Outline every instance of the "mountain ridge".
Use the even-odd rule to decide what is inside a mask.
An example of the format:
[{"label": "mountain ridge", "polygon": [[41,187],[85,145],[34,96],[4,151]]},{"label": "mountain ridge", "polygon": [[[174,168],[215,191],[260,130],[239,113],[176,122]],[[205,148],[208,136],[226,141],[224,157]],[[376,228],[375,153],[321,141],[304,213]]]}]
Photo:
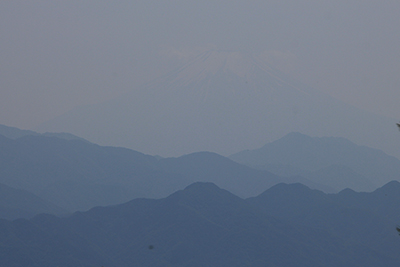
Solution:
[{"label": "mountain ridge", "polygon": [[60,215],[64,215],[68,214],[67,211],[57,206],[50,202],[46,201],[42,199],[30,192],[23,190],[13,188],[1,183],[0,184],[0,218],[12,220],[12,219],[23,218],[31,218],[38,214],[43,213],[48,213]]},{"label": "mountain ridge", "polygon": [[72,140],[79,140],[87,142],[90,142],[82,138],[72,134],[63,132],[59,133],[48,132],[42,133],[38,133],[34,131],[28,130],[22,130],[16,127],[12,127],[0,124],[0,135],[12,139],[16,139],[21,138],[27,136],[39,136],[56,137],[61,139]]},{"label": "mountain ridge", "polygon": [[[310,189],[300,184],[285,185],[280,183],[257,197],[246,199],[242,199],[210,183],[195,183],[162,199],[135,199],[123,204],[93,208],[86,212],[77,212],[65,218],[58,218],[52,215],[38,215],[30,220],[20,219],[14,221],[0,220],[0,254],[2,258],[1,266],[65,266],[129,266],[243,266],[356,266],[371,267],[381,263],[387,266],[398,266],[400,258],[397,252],[400,246],[395,228],[387,228],[387,219],[355,208],[348,208],[336,203],[331,196],[315,190],[310,191],[325,199],[330,205],[315,201],[312,203],[323,208],[315,209],[302,200],[308,194]],[[338,221],[329,222],[325,225],[320,216],[329,215],[327,219],[332,219],[331,215],[339,214],[343,218],[351,221],[343,233],[338,234],[340,230]],[[290,210],[282,209],[281,201],[298,205],[306,216],[293,214]],[[314,224],[307,225],[307,218],[316,219]],[[370,226],[383,227],[371,232]],[[389,237],[385,235],[389,229],[394,234]],[[359,196],[364,193],[355,193]]]},{"label": "mountain ridge", "polygon": [[[327,178],[332,177],[328,185],[335,187],[339,191],[353,183],[353,189],[358,189],[370,191],[392,180],[400,180],[400,161],[396,158],[386,154],[380,150],[358,145],[344,138],[330,137],[312,137],[299,133],[291,133],[271,143],[266,144],[259,149],[242,151],[232,155],[229,158],[237,162],[260,169],[270,170],[274,173],[283,175],[283,171],[290,169],[290,175],[301,175],[313,181],[323,183],[324,176]],[[349,177],[351,180],[348,184],[345,180],[341,182],[339,181],[345,177]],[[336,182],[332,180],[336,177]]]},{"label": "mountain ridge", "polygon": [[[309,135],[326,136],[342,136],[361,144],[383,149],[388,153],[397,155],[400,150],[396,148],[397,133],[393,131],[396,120],[368,113],[351,106],[298,82],[284,74],[269,67],[261,68],[255,60],[237,52],[223,52],[215,50],[208,51],[183,67],[145,85],[134,88],[123,96],[107,102],[78,109],[47,122],[37,128],[43,131],[55,131],[70,132],[102,145],[123,146],[149,154],[160,155],[164,157],[179,156],[199,151],[210,151],[226,155],[249,148],[259,147],[267,141],[272,141],[294,131],[299,131]],[[229,62],[224,68],[225,61]]]},{"label": "mountain ridge", "polygon": [[[217,154],[208,152],[201,152],[176,158],[158,158],[125,148],[111,147],[105,147],[78,140],[68,140],[44,136],[26,136],[15,140],[6,138],[0,138],[0,182],[15,188],[26,190],[69,211],[86,210],[92,207],[123,203],[131,199],[141,197],[165,197],[177,190],[197,181],[217,183],[217,185],[243,197],[256,195],[275,184],[289,179],[281,177],[265,171],[256,170],[237,163]],[[301,181],[307,184],[307,180],[299,177],[295,181]]]}]

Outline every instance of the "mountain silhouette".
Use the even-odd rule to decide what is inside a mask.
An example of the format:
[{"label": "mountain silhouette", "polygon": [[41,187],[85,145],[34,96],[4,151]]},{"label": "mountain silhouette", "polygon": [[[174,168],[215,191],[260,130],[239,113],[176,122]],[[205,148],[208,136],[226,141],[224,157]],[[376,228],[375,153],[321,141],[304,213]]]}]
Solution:
[{"label": "mountain silhouette", "polygon": [[39,197],[63,208],[68,211],[86,210],[96,206],[102,206],[122,203],[138,197],[158,198],[166,196],[195,182],[212,182],[242,197],[248,197],[257,195],[273,185],[283,182],[301,182],[311,186],[317,187],[319,185],[301,177],[295,179],[282,177],[266,171],[252,169],[217,154],[208,152],[200,152],[187,155],[177,158],[162,158],[151,156],[125,148],[111,147],[105,147],[79,140],[68,140],[55,137],[29,135],[13,140],[0,135],[0,182],[13,188],[28,191]]},{"label": "mountain silhouette", "polygon": [[0,183],[0,218],[7,219],[30,218],[38,214],[45,213],[56,214],[60,215],[67,214],[67,211],[53,204],[38,197],[32,193],[24,190],[16,189]]},{"label": "mountain silhouette", "polygon": [[[58,218],[52,215],[39,215],[29,220],[21,219],[12,221],[0,220],[0,254],[2,259],[0,266],[122,266],[276,266],[376,266],[382,264],[386,266],[398,266],[400,262],[398,252],[400,246],[395,228],[390,229],[395,233],[388,235],[387,218],[383,218],[370,211],[346,207],[353,201],[346,201],[341,204],[331,196],[298,184],[289,185],[279,184],[256,197],[244,200],[210,183],[195,183],[162,199],[135,199],[123,204],[105,207],[97,207],[85,212],[77,212],[68,217]],[[294,208],[299,210],[293,213]]]},{"label": "mountain silhouette", "polygon": [[250,150],[246,150],[233,154],[229,158],[243,164],[261,169],[268,170],[279,175],[300,175],[316,182],[335,188],[336,192],[348,187],[358,191],[371,191],[391,181],[400,179],[400,162],[397,158],[387,155],[382,151],[364,146],[360,146],[344,138],[330,137],[312,137],[299,133],[290,133],[282,138],[273,142],[269,143],[258,149]]},{"label": "mountain silhouette", "polygon": [[[258,207],[267,214],[288,223],[294,223],[298,226],[305,226],[317,229],[322,229],[328,234],[349,240],[357,240],[357,242],[382,253],[390,257],[397,257],[399,247],[398,238],[396,234],[396,225],[400,220],[398,209],[400,187],[400,183],[396,181],[392,181],[372,192],[366,193],[364,192],[358,193],[348,188],[337,194],[325,194],[317,190],[312,190],[300,184],[280,184],[273,187],[256,197],[247,199],[248,202]],[[384,242],[375,242],[381,238],[385,238]]]},{"label": "mountain silhouette", "polygon": [[393,120],[368,113],[348,105],[294,80],[254,58],[239,52],[231,51],[210,50],[200,55],[180,68],[150,83],[134,88],[127,94],[110,101],[95,105],[81,107],[54,119],[37,128],[41,131],[70,132],[98,144],[128,147],[147,154],[166,156],[176,156],[201,151],[209,151],[224,155],[228,155],[246,149],[259,147],[266,142],[275,140],[290,132],[296,131],[315,136],[342,136],[360,144],[383,149],[387,152],[398,155],[397,134]]},{"label": "mountain silhouette", "polygon": [[71,140],[79,140],[88,142],[88,141],[84,139],[69,133],[54,133],[50,132],[42,133],[38,133],[34,131],[26,130],[21,130],[21,129],[0,124],[0,135],[2,135],[8,138],[12,139],[16,139],[20,138],[24,136],[29,136],[31,135],[36,136],[40,136],[57,137],[62,139]]}]

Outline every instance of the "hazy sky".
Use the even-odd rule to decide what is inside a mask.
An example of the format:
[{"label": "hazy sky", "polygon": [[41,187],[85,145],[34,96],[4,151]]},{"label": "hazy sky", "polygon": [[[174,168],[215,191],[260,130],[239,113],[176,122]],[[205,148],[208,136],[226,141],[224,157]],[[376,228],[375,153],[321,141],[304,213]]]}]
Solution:
[{"label": "hazy sky", "polygon": [[264,59],[272,65],[286,72],[324,92],[361,108],[396,118],[400,116],[400,74],[400,1],[396,0],[291,0],[255,0],[237,1],[233,0],[107,1],[96,0],[90,1],[14,1],[0,1],[0,124],[30,129],[79,105],[98,103],[134,89],[138,85],[162,74],[208,47],[242,52]]}]

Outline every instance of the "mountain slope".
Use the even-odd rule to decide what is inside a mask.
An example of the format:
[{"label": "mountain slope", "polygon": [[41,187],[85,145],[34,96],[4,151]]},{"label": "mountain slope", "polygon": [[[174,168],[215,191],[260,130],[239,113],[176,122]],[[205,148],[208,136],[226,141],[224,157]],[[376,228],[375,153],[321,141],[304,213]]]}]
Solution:
[{"label": "mountain slope", "polygon": [[238,52],[211,50],[202,54],[179,69],[171,71],[169,74],[141,87],[132,88],[131,92],[119,98],[97,105],[81,107],[54,119],[38,127],[41,131],[55,131],[70,132],[99,144],[128,147],[148,154],[165,156],[178,156],[199,151],[209,151],[224,155],[228,155],[244,149],[259,147],[267,141],[279,138],[290,132],[297,131],[316,136],[342,136],[361,144],[382,149],[388,153],[399,155],[398,136],[395,130],[395,120],[367,113],[323,94],[290,78],[250,57]]},{"label": "mountain slope", "polygon": [[29,192],[23,190],[15,189],[0,183],[0,218],[6,219],[29,218],[41,213],[46,213],[57,214],[61,215],[66,213],[66,211],[59,207],[49,202],[44,200]]},{"label": "mountain slope", "polygon": [[[0,220],[0,252],[2,259],[0,266],[112,266],[244,266],[376,266],[380,264],[387,266],[398,266],[400,260],[398,256],[391,256],[372,249],[356,240],[336,236],[327,231],[298,224],[292,224],[272,217],[250,203],[210,183],[196,183],[161,200],[137,199],[124,204],[108,207],[98,207],[86,212],[78,212],[67,218],[62,219],[47,215],[41,215],[29,220],[17,220],[13,222]],[[296,195],[302,195],[301,190]]]},{"label": "mountain slope", "polygon": [[107,147],[102,147],[78,140],[64,140],[52,137],[36,136],[26,136],[16,140],[2,138],[0,145],[2,149],[0,154],[1,160],[0,176],[1,182],[13,187],[30,191],[41,197],[69,210],[79,210],[86,209],[99,205],[115,204],[125,202],[135,197],[158,195],[167,195],[178,188],[169,186],[169,182],[173,185],[183,178],[175,175],[170,175],[157,171],[154,166],[157,161],[154,157],[148,156],[128,149]]},{"label": "mountain slope", "polygon": [[[277,176],[265,171],[255,170],[243,165],[237,163],[227,158],[211,152],[197,152],[177,158],[167,158],[159,161],[160,168],[169,173],[178,173],[182,175],[192,182],[212,182],[225,189],[241,197],[246,197],[258,195],[266,189],[280,182],[291,182],[291,179]],[[304,183],[311,186],[319,186],[301,177],[297,177],[296,181]]]},{"label": "mountain slope", "polygon": [[[164,197],[196,181],[214,182],[219,186],[229,189],[241,196],[246,197],[257,195],[274,184],[289,180],[264,171],[255,170],[213,153],[196,153],[178,158],[164,159],[146,155],[129,149],[113,147],[104,147],[78,140],[66,140],[52,137],[40,136],[26,136],[13,140],[0,135],[0,182],[12,187],[29,191],[69,211],[86,210],[95,206],[109,205],[122,203],[138,197],[148,197],[157,198]],[[300,177],[296,180],[312,185]]]},{"label": "mountain slope", "polygon": [[316,190],[311,190],[303,185],[297,184],[288,185],[284,184],[280,184],[273,187],[256,197],[247,199],[247,201],[269,215],[282,220],[288,223],[294,223],[298,226],[305,226],[322,230],[329,234],[348,240],[352,240],[364,245],[371,249],[389,257],[398,257],[399,245],[397,232],[394,227],[400,222],[400,218],[398,210],[400,189],[400,182],[391,182],[371,193],[357,193],[351,190],[347,189],[337,194],[325,194]]},{"label": "mountain slope", "polygon": [[53,137],[57,137],[61,139],[72,140],[79,140],[88,142],[88,141],[72,134],[66,133],[51,133],[47,132],[42,134],[32,131],[28,130],[22,130],[18,128],[14,127],[10,127],[5,125],[0,125],[0,135],[2,135],[8,138],[13,139],[17,139],[22,137],[31,135],[36,136],[42,135],[43,136]]},{"label": "mountain slope", "polygon": [[[273,171],[274,170],[281,174],[280,169],[291,169],[291,175],[298,174],[308,178],[316,182],[326,183],[339,189],[343,189],[347,187],[354,189],[370,191],[392,180],[400,180],[400,162],[397,158],[390,156],[379,150],[357,145],[344,138],[324,137],[320,138],[307,136],[299,133],[291,133],[276,141],[269,143],[258,149],[252,150],[247,150],[231,155],[229,158],[243,164]],[[347,176],[349,179],[348,183],[343,179]],[[325,181],[328,177],[333,177],[329,181]],[[333,179],[337,177],[336,181]]]}]

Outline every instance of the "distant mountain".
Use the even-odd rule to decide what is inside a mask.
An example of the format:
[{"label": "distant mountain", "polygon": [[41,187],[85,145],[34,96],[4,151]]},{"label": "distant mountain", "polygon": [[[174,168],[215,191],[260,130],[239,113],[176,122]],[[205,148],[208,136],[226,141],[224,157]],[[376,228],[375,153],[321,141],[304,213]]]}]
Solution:
[{"label": "distant mountain", "polygon": [[315,182],[327,185],[339,191],[347,187],[360,191],[370,191],[392,180],[400,180],[400,162],[397,158],[390,156],[379,150],[357,145],[344,138],[326,137],[311,137],[298,133],[291,133],[278,140],[267,144],[259,149],[242,151],[232,155],[228,158],[243,164],[261,169],[267,170],[280,175],[301,175]]},{"label": "distant mountain", "polygon": [[348,105],[303,84],[243,53],[232,51],[210,50],[200,55],[177,70],[172,70],[169,74],[143,86],[132,88],[131,92],[116,99],[96,105],[81,107],[49,121],[37,128],[41,131],[70,132],[102,145],[122,146],[149,154],[170,157],[201,151],[209,151],[224,155],[228,155],[245,149],[259,147],[267,141],[278,139],[290,132],[296,131],[315,136],[342,136],[360,144],[376,147],[394,155],[400,156],[400,143],[395,124],[397,120],[368,113]]},{"label": "distant mountain", "polygon": [[373,177],[367,177],[354,171],[354,170],[347,166],[343,165],[338,165],[334,164],[327,167],[322,168],[316,171],[312,172],[303,173],[302,175],[310,180],[323,184],[335,189],[334,192],[338,192],[346,188],[350,188],[356,191],[361,192],[369,192],[375,190],[380,182],[376,183],[376,179]]},{"label": "distant mountain", "polygon": [[38,133],[33,131],[27,130],[22,130],[18,128],[14,127],[11,127],[3,125],[0,124],[0,134],[4,136],[12,139],[16,139],[27,135],[39,135]]},{"label": "distant mountain", "polygon": [[61,139],[72,140],[79,140],[88,142],[88,141],[84,139],[69,133],[51,133],[47,132],[42,134],[32,131],[28,130],[22,130],[18,128],[14,127],[5,126],[0,124],[0,135],[2,135],[8,138],[13,139],[17,139],[22,137],[31,135],[36,136],[43,135],[41,136],[57,137]]},{"label": "distant mountain", "polygon": [[176,158],[162,158],[146,155],[129,149],[113,147],[104,147],[78,140],[66,140],[53,137],[28,135],[15,140],[10,139],[0,135],[0,182],[15,188],[26,190],[69,211],[86,210],[95,206],[102,206],[122,203],[138,197],[146,197],[157,198],[164,197],[194,182],[200,181],[216,183],[220,187],[228,189],[242,197],[254,196],[274,185],[281,182],[301,182],[315,188],[319,188],[318,184],[301,177],[291,178],[280,177],[269,172],[257,170],[247,167],[215,153],[201,152]]},{"label": "distant mountain", "polygon": [[6,219],[29,218],[41,213],[46,213],[62,215],[67,213],[65,210],[49,202],[42,199],[31,193],[24,190],[16,189],[13,188],[0,183],[0,218]]},{"label": "distant mountain", "polygon": [[197,152],[177,158],[167,158],[159,161],[159,165],[162,170],[171,173],[177,173],[185,177],[191,182],[212,182],[225,189],[241,197],[246,197],[258,195],[265,190],[278,183],[285,182],[300,182],[314,188],[319,188],[324,186],[301,177],[289,177],[291,178],[277,176],[265,171],[256,170],[237,163],[227,158],[211,152]]},{"label": "distant mountain", "polygon": [[[13,140],[0,135],[0,182],[13,187],[29,191],[40,197],[71,211],[87,209],[99,205],[107,205],[125,202],[135,197],[160,194],[165,190],[171,190],[165,183],[174,184],[179,177],[169,176],[158,173],[153,164],[158,161],[150,156],[126,149],[120,148],[103,147],[78,140],[68,140],[43,136],[26,136]],[[165,181],[158,186],[157,179]]]},{"label": "distant mountain", "polygon": [[[368,267],[377,266],[399,266],[400,262],[398,237],[394,227],[391,234],[387,235],[385,225],[385,219],[368,212],[339,205],[333,199],[319,191],[313,191],[301,185],[278,185],[255,198],[244,200],[210,183],[196,183],[163,199],[156,200],[146,199],[138,199],[119,205],[108,207],[98,207],[86,212],[78,212],[67,218],[59,218],[48,215],[40,215],[30,220],[21,219],[13,221],[0,220],[0,254],[2,258],[0,266],[72,266],[177,266],[208,266],[212,267],[239,266],[352,266]],[[371,238],[375,238],[373,242],[362,242]],[[389,246],[393,246],[389,251],[383,250]],[[333,214],[337,217],[323,217]],[[321,223],[324,219],[328,224]]]}]

